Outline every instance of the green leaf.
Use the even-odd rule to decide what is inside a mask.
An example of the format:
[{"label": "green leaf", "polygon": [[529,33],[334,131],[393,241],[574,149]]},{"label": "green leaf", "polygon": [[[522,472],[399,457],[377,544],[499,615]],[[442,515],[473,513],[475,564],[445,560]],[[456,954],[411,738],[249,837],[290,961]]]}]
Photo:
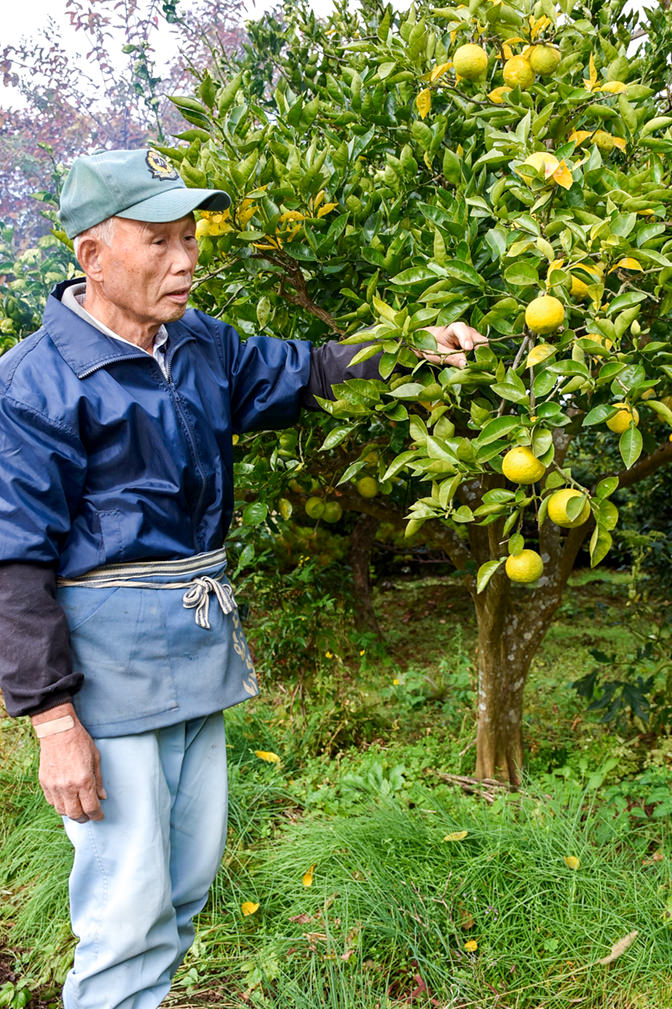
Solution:
[{"label": "green leaf", "polygon": [[350,362],[350,366],[356,365],[373,357],[381,353],[380,348],[376,343],[361,349],[354,355]]},{"label": "green leaf", "polygon": [[390,283],[401,286],[406,286],[437,279],[437,274],[432,270],[426,267],[417,266],[407,269],[398,274],[390,280]]},{"label": "green leaf", "polygon": [[510,537],[508,545],[508,551],[510,555],[516,555],[521,553],[525,546],[524,538],[519,532]]},{"label": "green leaf", "polygon": [[468,285],[483,288],[484,281],[474,268],[467,264],[457,260],[453,260],[443,264],[442,269],[447,275]]},{"label": "green leaf", "polygon": [[419,383],[415,383],[411,382],[402,384],[390,392],[390,396],[401,399],[416,399],[424,393],[425,387]]},{"label": "green leaf", "polygon": [[515,286],[525,286],[538,285],[539,281],[539,277],[537,267],[531,263],[525,261],[513,263],[504,270],[504,278],[506,282]]},{"label": "green leaf", "polygon": [[345,425],[333,429],[326,437],[320,447],[320,451],[327,451],[342,443],[355,429],[355,425]]},{"label": "green leaf", "polygon": [[477,593],[481,593],[485,589],[493,575],[505,561],[504,557],[497,560],[491,560],[486,562],[479,567],[477,574]]},{"label": "green leaf", "polygon": [[641,433],[638,428],[631,424],[631,426],[621,434],[619,441],[619,451],[627,470],[631,468],[641,454],[643,446],[643,439]]},{"label": "green leaf", "polygon": [[643,139],[653,132],[662,129],[666,128],[672,124],[672,116],[658,116],[645,123],[641,128],[639,134],[639,140]]},{"label": "green leaf", "polygon": [[590,546],[591,568],[595,567],[602,561],[609,551],[612,545],[613,540],[609,532],[599,526],[596,526],[591,537]]},{"label": "green leaf", "polygon": [[477,439],[479,445],[486,445],[505,436],[520,426],[520,418],[511,416],[494,418],[488,422],[478,436]]},{"label": "green leaf", "polygon": [[265,503],[257,501],[249,504],[243,509],[242,520],[243,524],[249,526],[256,526],[264,522],[268,513],[268,507]]},{"label": "green leaf", "polygon": [[649,399],[644,402],[646,402],[646,406],[652,409],[660,416],[672,427],[672,410],[663,403],[653,399]]},{"label": "green leaf", "polygon": [[367,462],[364,460],[357,460],[349,466],[347,468],[339,480],[337,485],[340,485],[347,482],[357,475],[361,470],[367,466]]},{"label": "green leaf", "polygon": [[631,291],[615,297],[606,310],[608,315],[612,315],[615,313],[634,306],[647,299],[647,294],[641,291]]},{"label": "green leaf", "polygon": [[468,506],[462,505],[452,513],[451,517],[455,522],[462,523],[467,523],[473,521],[474,517],[472,509]]},{"label": "green leaf", "polygon": [[501,488],[495,488],[484,493],[482,499],[484,504],[502,504],[512,500],[515,496],[515,492]]},{"label": "green leaf", "polygon": [[605,499],[615,492],[619,485],[619,478],[616,476],[612,476],[603,479],[598,483],[595,492],[595,497],[599,500]]},{"label": "green leaf", "polygon": [[588,412],[583,421],[583,426],[585,427],[603,423],[614,414],[614,407],[610,404],[600,404]]},{"label": "green leaf", "polygon": [[247,544],[242,551],[238,559],[238,562],[234,574],[235,577],[240,571],[249,566],[254,559],[256,552],[253,544]]},{"label": "green leaf", "polygon": [[392,479],[395,476],[411,461],[416,458],[417,453],[413,450],[407,450],[396,457],[382,476],[382,482]]}]

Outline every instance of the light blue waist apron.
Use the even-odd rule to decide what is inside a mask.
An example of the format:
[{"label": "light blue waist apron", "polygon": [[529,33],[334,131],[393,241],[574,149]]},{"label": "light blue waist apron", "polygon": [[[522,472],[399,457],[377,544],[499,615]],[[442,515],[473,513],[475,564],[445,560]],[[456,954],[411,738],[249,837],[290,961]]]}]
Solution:
[{"label": "light blue waist apron", "polygon": [[222,549],[179,560],[108,565],[73,579],[58,579],[56,597],[68,620],[73,669],[84,674],[83,686],[73,699],[78,716],[93,736],[108,737],[137,733],[213,713],[257,695],[258,683],[230,584],[225,577],[226,552]]}]

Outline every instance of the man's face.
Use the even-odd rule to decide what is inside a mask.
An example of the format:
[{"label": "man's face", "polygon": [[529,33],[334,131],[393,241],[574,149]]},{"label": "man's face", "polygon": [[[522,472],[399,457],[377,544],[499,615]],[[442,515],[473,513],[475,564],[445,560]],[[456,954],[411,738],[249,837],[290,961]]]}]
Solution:
[{"label": "man's face", "polygon": [[99,249],[101,272],[101,294],[106,302],[131,323],[143,325],[167,323],[181,318],[185,312],[198,255],[193,213],[179,220],[166,223],[152,223],[116,218],[110,245],[101,244]]}]

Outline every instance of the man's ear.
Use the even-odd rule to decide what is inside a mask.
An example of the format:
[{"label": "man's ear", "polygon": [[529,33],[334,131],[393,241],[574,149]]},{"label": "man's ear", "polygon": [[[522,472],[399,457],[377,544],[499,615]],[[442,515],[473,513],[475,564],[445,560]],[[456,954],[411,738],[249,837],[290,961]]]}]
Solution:
[{"label": "man's ear", "polygon": [[103,273],[101,251],[101,240],[93,237],[83,237],[80,242],[77,252],[77,258],[84,274],[94,280],[102,280]]}]

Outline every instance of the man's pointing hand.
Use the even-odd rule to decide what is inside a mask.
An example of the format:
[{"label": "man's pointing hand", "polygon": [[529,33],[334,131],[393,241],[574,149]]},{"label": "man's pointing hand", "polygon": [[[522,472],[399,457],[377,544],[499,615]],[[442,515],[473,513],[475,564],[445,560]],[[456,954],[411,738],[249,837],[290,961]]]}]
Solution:
[{"label": "man's pointing hand", "polygon": [[455,322],[448,326],[428,326],[423,328],[435,337],[437,345],[436,352],[414,350],[417,356],[432,362],[460,368],[466,366],[466,353],[473,350],[474,346],[488,344],[488,339],[475,329],[462,322]]}]

